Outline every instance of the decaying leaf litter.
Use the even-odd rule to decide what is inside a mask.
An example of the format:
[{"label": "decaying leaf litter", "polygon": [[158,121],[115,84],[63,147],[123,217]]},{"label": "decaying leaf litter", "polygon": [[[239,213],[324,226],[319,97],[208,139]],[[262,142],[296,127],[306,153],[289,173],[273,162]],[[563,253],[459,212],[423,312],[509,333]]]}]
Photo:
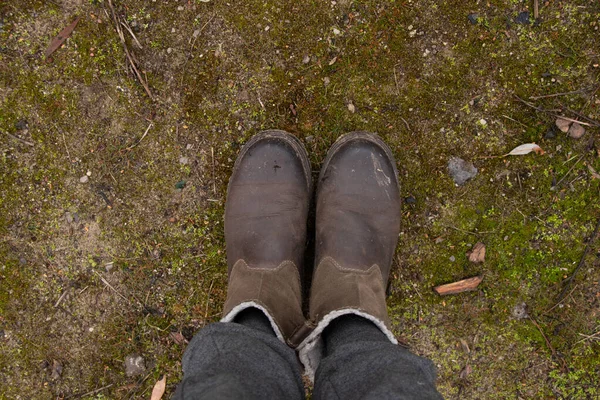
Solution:
[{"label": "decaying leaf litter", "polygon": [[[256,131],[275,127],[289,130],[305,142],[316,172],[330,144],[343,132],[359,129],[376,131],[390,144],[398,161],[405,201],[403,228],[387,300],[394,329],[416,353],[431,358],[438,367],[440,390],[448,397],[480,398],[535,397],[594,398],[597,384],[598,250],[598,143],[598,4],[587,2],[497,2],[475,5],[417,0],[403,5],[340,1],[335,4],[252,2],[145,2],[133,1],[42,3],[31,1],[8,5],[0,30],[3,41],[0,128],[2,140],[2,208],[7,211],[1,218],[0,360],[2,396],[37,398],[103,396],[112,398],[149,397],[162,376],[170,375],[163,398],[171,393],[180,378],[180,355],[196,330],[217,319],[226,293],[222,216],[226,182],[239,147]],[[470,279],[468,291],[440,297],[433,288]],[[453,157],[464,174],[459,186],[452,175],[448,163]],[[62,41],[46,63],[46,52],[58,32]],[[126,359],[139,367],[139,374],[125,375]],[[69,35],[62,32],[79,18]]]}]

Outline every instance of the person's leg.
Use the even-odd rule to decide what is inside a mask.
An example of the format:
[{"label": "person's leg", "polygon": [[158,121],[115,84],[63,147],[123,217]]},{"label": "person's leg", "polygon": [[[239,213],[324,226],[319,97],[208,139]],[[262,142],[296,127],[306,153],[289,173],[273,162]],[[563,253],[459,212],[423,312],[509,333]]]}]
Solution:
[{"label": "person's leg", "polygon": [[378,327],[364,318],[350,314],[335,319],[323,332],[324,347],[323,356],[316,373],[313,395],[315,400],[328,399],[376,399],[380,400],[391,399],[442,399],[435,387],[435,370],[431,361],[417,356],[406,349],[392,343]]},{"label": "person's leg", "polygon": [[255,136],[245,145],[238,156],[228,185],[224,226],[229,280],[222,322],[202,329],[194,338],[186,351],[183,362],[184,378],[177,391],[178,399],[238,398],[249,399],[275,398],[294,399],[303,398],[303,387],[295,352],[287,346],[292,336],[304,325],[301,279],[306,239],[306,226],[312,187],[310,164],[305,150],[298,139],[282,131],[266,131]]},{"label": "person's leg", "polygon": [[434,374],[431,364],[398,347],[387,311],[385,292],[400,230],[401,200],[396,164],[390,148],[377,136],[366,132],[353,132],[342,137],[331,147],[321,169],[316,196],[315,267],[310,297],[310,320],[313,330],[299,347],[299,355],[310,378],[318,371],[315,383],[315,398],[430,398],[437,395],[434,384]]},{"label": "person's leg", "polygon": [[304,399],[304,389],[299,365],[294,351],[277,338],[269,320],[261,311],[255,308],[248,308],[236,316],[234,322],[212,324],[201,330],[192,340],[186,350],[183,360],[184,378],[178,387],[174,399],[178,400],[195,399]]}]

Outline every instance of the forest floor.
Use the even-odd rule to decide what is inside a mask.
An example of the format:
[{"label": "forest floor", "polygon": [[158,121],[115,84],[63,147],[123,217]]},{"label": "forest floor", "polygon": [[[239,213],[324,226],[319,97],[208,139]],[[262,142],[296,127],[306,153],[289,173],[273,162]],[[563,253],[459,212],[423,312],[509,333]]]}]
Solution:
[{"label": "forest floor", "polygon": [[[600,396],[600,242],[596,231],[600,217],[600,127],[600,2],[539,0],[537,19],[533,1],[501,0],[476,1],[426,0],[380,1],[168,0],[23,0],[0,3],[0,399],[148,398],[154,382],[166,374],[168,395],[181,378],[181,358],[187,343],[198,329],[219,319],[228,286],[223,233],[223,210],[228,178],[240,147],[255,133],[268,128],[286,129],[304,141],[316,174],[329,146],[344,132],[366,130],[378,133],[391,147],[397,159],[403,194],[403,225],[391,278],[388,303],[395,334],[416,353],[432,359],[437,367],[439,391],[446,397],[471,399],[594,398]],[[432,290],[434,286],[476,276],[484,278],[477,290],[443,297]],[[447,162],[456,156],[477,167],[477,175],[459,187],[450,176]],[[586,132],[577,140],[555,127],[557,115],[578,121]],[[45,53],[53,37],[79,17],[71,37],[47,59]],[[514,147],[536,142],[546,153],[505,157]],[[470,262],[467,255],[479,241],[487,249],[484,263]],[[138,369],[127,374],[124,361],[133,354],[142,358]]]}]

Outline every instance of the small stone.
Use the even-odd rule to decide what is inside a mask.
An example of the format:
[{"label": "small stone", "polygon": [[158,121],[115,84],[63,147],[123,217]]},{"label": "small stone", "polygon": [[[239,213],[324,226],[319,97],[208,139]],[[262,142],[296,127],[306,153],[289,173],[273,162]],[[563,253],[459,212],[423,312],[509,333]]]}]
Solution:
[{"label": "small stone", "polygon": [[184,7],[182,6],[178,6],[177,9],[179,11],[183,11],[184,9]]},{"label": "small stone", "polygon": [[416,199],[413,195],[406,197],[404,200],[406,204],[416,204]]},{"label": "small stone", "polygon": [[90,177],[92,173],[89,169],[86,173],[87,176]]},{"label": "small stone", "polygon": [[270,26],[267,25],[264,29],[265,32],[268,32],[270,30]]},{"label": "small stone", "polygon": [[323,80],[324,86],[328,86],[330,83],[330,78],[328,77],[324,77]]},{"label": "small stone", "polygon": [[167,48],[167,53],[170,54],[172,53],[173,49],[171,48]]},{"label": "small stone", "polygon": [[309,63],[311,59],[309,55],[305,55],[302,61],[304,63],[302,64],[307,64]]},{"label": "small stone", "polygon": [[185,165],[186,165],[190,162],[189,161],[188,157],[183,156],[179,158],[179,160],[180,164]]},{"label": "small stone", "polygon": [[514,318],[519,320],[528,318],[529,316],[527,308],[528,308],[526,303],[522,302],[514,306],[512,310],[512,315]]},{"label": "small stone", "polygon": [[525,25],[529,25],[530,23],[530,14],[528,11],[524,11],[520,13],[519,14],[515,19],[515,23]]},{"label": "small stone", "polygon": [[105,268],[106,272],[111,272],[114,267],[114,262],[110,262],[106,264],[105,263]]},{"label": "small stone", "polygon": [[333,33],[336,35],[340,35],[341,33],[342,32],[338,29],[337,28],[333,28]]},{"label": "small stone", "polygon": [[136,354],[131,354],[125,357],[125,372],[128,377],[132,377],[142,375],[146,370],[145,361],[140,355]]},{"label": "small stone", "polygon": [[67,222],[67,223],[71,224],[73,221],[73,217],[71,213],[70,212],[66,212],[65,214],[65,218]]},{"label": "small stone", "polygon": [[570,121],[561,118],[557,118],[555,122],[556,127],[561,131],[565,133],[567,133],[569,130],[571,123]]},{"label": "small stone", "polygon": [[556,137],[556,133],[555,128],[554,126],[551,126],[546,132],[544,136],[545,139],[553,139]]},{"label": "small stone", "polygon": [[80,177],[79,181],[84,184],[88,182],[89,181],[89,177],[87,175],[83,175],[85,176]]},{"label": "small stone", "polygon": [[479,15],[476,13],[471,13],[473,14],[469,14],[467,17],[469,21],[472,25],[477,25],[479,21]]},{"label": "small stone", "polygon": [[14,126],[17,131],[22,131],[28,129],[28,121],[24,119],[21,119],[17,121]]},{"label": "small stone", "polygon": [[348,109],[351,113],[355,113],[356,109],[354,105],[352,104],[354,103],[348,103],[347,107]]},{"label": "small stone", "polygon": [[194,31],[192,36],[195,38],[197,38],[201,32],[200,29],[198,29]]},{"label": "small stone", "polygon": [[63,370],[63,367],[61,362],[57,360],[53,360],[52,368],[51,373],[51,378],[52,380],[56,380],[60,378],[62,374]]},{"label": "small stone", "polygon": [[460,186],[466,183],[470,179],[474,178],[478,172],[477,168],[473,164],[457,157],[453,157],[449,160],[447,168],[455,183]]},{"label": "small stone", "polygon": [[456,259],[455,256],[450,256],[449,260],[452,262],[455,262]]},{"label": "small stone", "polygon": [[569,136],[572,138],[577,139],[581,138],[584,134],[585,132],[585,128],[575,121],[571,126],[568,131]]},{"label": "small stone", "polygon": [[481,118],[478,122],[480,126],[481,125],[483,127],[487,126],[487,122],[486,120],[482,118],[482,120]]}]

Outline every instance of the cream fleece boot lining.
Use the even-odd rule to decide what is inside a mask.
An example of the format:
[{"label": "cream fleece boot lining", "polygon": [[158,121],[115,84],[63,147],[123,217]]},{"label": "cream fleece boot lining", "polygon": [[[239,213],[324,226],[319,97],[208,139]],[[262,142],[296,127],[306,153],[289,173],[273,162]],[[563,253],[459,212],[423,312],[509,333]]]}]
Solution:
[{"label": "cream fleece boot lining", "polygon": [[236,306],[226,315],[221,319],[221,322],[232,322],[239,313],[246,309],[251,308],[256,308],[262,311],[268,319],[278,339],[284,343],[286,343],[284,339],[283,335],[281,331],[268,311],[263,306],[258,303],[251,301],[241,303]]},{"label": "cream fleece boot lining", "polygon": [[375,324],[386,336],[393,344],[398,344],[394,334],[386,327],[385,323],[377,318],[358,309],[342,309],[330,312],[320,321],[314,331],[298,346],[299,358],[305,368],[305,372],[313,384],[316,371],[323,355],[323,345],[322,332],[333,320],[344,315],[353,314],[367,319]]}]

